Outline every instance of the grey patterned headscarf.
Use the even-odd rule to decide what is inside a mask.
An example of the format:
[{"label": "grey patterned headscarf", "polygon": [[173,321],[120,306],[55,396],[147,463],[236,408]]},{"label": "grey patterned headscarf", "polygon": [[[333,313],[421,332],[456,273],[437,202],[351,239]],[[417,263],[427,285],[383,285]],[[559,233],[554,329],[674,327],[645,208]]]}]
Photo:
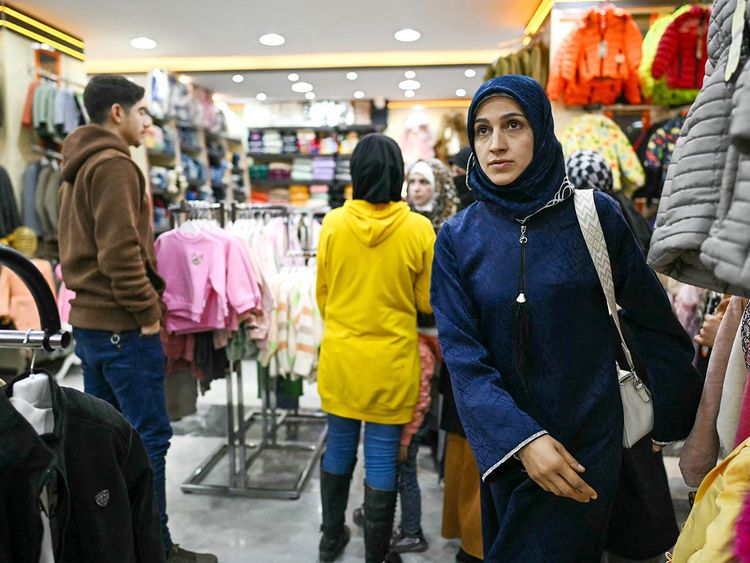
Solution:
[{"label": "grey patterned headscarf", "polygon": [[588,150],[580,150],[573,153],[567,158],[566,163],[567,175],[572,184],[578,189],[591,189],[611,193],[613,190],[613,178],[612,171],[609,165],[598,152]]},{"label": "grey patterned headscarf", "polygon": [[[425,159],[419,162],[425,163],[432,169],[436,183],[433,187],[433,203],[431,212],[424,212],[416,211],[430,219],[436,232],[438,231],[447,220],[457,212],[459,201],[450,170],[440,161],[436,159]],[[410,206],[414,211],[415,207],[412,201],[408,201]]]}]

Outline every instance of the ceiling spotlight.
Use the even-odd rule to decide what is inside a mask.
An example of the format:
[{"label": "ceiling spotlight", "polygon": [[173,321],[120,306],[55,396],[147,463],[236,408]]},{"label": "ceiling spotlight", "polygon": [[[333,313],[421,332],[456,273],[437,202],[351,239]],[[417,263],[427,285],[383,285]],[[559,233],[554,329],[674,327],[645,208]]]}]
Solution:
[{"label": "ceiling spotlight", "polygon": [[286,40],[283,36],[275,33],[269,33],[259,37],[259,42],[266,46],[270,46],[274,47],[283,45]]},{"label": "ceiling spotlight", "polygon": [[232,81],[235,83],[239,84],[243,82],[244,82],[245,78],[243,75],[239,74],[236,74],[232,76]]},{"label": "ceiling spotlight", "polygon": [[455,93],[457,97],[464,97],[467,95],[467,91],[466,90],[461,88],[462,89],[457,89]]},{"label": "ceiling spotlight", "polygon": [[314,88],[312,84],[305,82],[297,82],[291,85],[292,91],[300,93],[304,93],[311,92]]},{"label": "ceiling spotlight", "polygon": [[394,37],[397,41],[404,42],[413,42],[419,40],[421,37],[421,33],[415,29],[406,28],[395,32]]},{"label": "ceiling spotlight", "polygon": [[365,97],[365,93],[363,91],[359,90],[354,92],[354,98],[358,99],[362,99]]},{"label": "ceiling spotlight", "polygon": [[288,76],[288,80],[292,82],[296,82],[299,81],[300,78],[298,74],[296,73],[290,73]]},{"label": "ceiling spotlight", "polygon": [[154,49],[157,45],[156,41],[150,38],[146,37],[137,37],[132,39],[130,43],[131,46],[138,49],[147,50]]},{"label": "ceiling spotlight", "polygon": [[262,102],[267,100],[268,97],[266,93],[261,92],[255,95],[257,100]]},{"label": "ceiling spotlight", "polygon": [[308,92],[305,94],[305,98],[308,100],[313,100],[317,97],[316,96],[314,92]]},{"label": "ceiling spotlight", "polygon": [[404,80],[399,83],[399,88],[403,90],[417,90],[421,87],[421,83],[415,80]]},{"label": "ceiling spotlight", "polygon": [[346,78],[351,81],[353,81],[358,79],[358,73],[356,72],[349,72],[346,74]]},{"label": "ceiling spotlight", "polygon": [[404,93],[404,94],[407,98],[411,98],[415,97],[416,94],[415,91],[411,90],[406,90]]},{"label": "ceiling spotlight", "polygon": [[406,79],[415,79],[417,75],[415,71],[410,71],[412,70],[404,72],[404,75]]},{"label": "ceiling spotlight", "polygon": [[468,78],[474,78],[477,74],[476,70],[472,69],[468,69],[464,71],[464,76]]}]

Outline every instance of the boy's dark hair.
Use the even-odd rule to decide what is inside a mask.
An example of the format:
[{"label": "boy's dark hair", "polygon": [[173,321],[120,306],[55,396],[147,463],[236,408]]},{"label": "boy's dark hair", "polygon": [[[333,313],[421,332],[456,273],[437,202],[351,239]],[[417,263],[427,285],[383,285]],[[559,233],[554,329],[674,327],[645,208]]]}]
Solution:
[{"label": "boy's dark hair", "polygon": [[104,124],[113,104],[120,104],[125,110],[129,110],[145,96],[145,89],[120,75],[99,75],[92,78],[88,83],[83,94],[85,107],[93,123]]}]

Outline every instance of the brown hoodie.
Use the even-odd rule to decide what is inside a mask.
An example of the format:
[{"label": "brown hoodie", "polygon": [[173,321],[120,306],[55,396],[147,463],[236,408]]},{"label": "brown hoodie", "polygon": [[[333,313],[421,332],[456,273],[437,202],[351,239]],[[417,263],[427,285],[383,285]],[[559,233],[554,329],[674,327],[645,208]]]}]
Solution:
[{"label": "brown hoodie", "polygon": [[72,302],[70,321],[74,327],[115,332],[134,330],[153,324],[162,317],[161,295],[165,284],[156,272],[153,240],[151,203],[142,173],[132,160],[127,144],[113,133],[98,125],[89,125],[80,128],[67,137],[63,145],[63,184],[60,191],[60,228],[59,241],[62,272],[66,285],[78,295]]}]

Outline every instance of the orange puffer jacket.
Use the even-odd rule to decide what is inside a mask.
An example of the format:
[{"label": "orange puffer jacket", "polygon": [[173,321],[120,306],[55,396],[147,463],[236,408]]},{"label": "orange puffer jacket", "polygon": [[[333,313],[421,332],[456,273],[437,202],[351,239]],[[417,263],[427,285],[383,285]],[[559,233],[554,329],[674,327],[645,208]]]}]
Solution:
[{"label": "orange puffer jacket", "polygon": [[629,103],[639,103],[641,99],[638,72],[641,57],[642,35],[631,15],[627,11],[610,5],[600,8],[594,8],[587,12],[577,27],[564,41],[552,67],[547,89],[550,99],[557,100],[562,96],[567,104],[603,103],[614,103],[623,91]]}]

